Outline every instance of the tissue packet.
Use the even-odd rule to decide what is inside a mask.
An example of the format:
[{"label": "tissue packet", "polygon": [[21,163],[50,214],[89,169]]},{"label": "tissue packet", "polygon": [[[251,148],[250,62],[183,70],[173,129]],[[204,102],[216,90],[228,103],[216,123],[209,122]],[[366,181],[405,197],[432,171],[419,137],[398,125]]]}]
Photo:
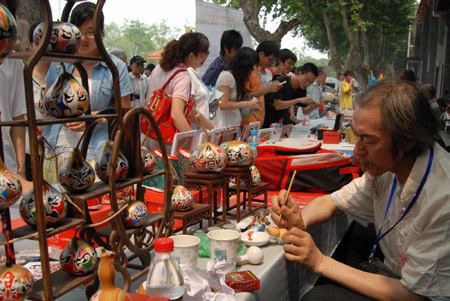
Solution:
[{"label": "tissue packet", "polygon": [[247,270],[248,271],[231,272],[226,274],[226,283],[229,287],[233,288],[236,293],[240,292],[244,292],[256,290],[259,290],[260,286],[260,281],[251,271]]}]

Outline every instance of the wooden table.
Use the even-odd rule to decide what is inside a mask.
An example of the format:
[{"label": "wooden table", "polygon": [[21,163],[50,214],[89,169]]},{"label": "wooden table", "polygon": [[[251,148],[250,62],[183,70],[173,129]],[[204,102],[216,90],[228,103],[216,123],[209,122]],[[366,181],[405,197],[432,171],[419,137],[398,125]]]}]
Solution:
[{"label": "wooden table", "polygon": [[[241,214],[240,209],[242,203],[241,200],[241,191],[242,183],[247,186],[249,195],[253,194],[251,184],[252,183],[250,167],[252,165],[248,165],[244,166],[229,166],[224,168],[223,172],[227,178],[230,183],[234,177],[236,185],[234,190],[227,189],[226,197],[223,203],[227,205],[228,211],[232,209],[236,208],[236,214],[226,213],[231,216],[235,216],[238,222],[244,217],[250,214],[250,212],[248,212]],[[236,206],[229,206],[230,197],[236,193]]]},{"label": "wooden table", "polygon": [[194,203],[192,209],[187,211],[174,211],[174,219],[182,219],[182,228],[174,230],[176,232],[182,229],[183,234],[187,234],[187,228],[197,223],[199,223],[201,229],[203,219],[208,219],[208,226],[212,226],[211,208],[211,204],[202,204]]},{"label": "wooden table", "polygon": [[[185,186],[188,190],[194,190],[199,191],[199,198],[201,203],[205,202],[203,191],[205,191],[205,187],[208,195],[206,201],[211,207],[211,216],[214,222],[216,224],[219,220],[221,225],[226,223],[226,202],[222,202],[223,204],[223,209],[222,213],[218,213],[218,191],[222,190],[222,200],[226,199],[228,185],[226,176],[222,172],[218,173],[203,173],[193,172],[191,173],[185,173],[185,178],[184,182]],[[220,215],[222,215],[222,219],[217,218]]]},{"label": "wooden table", "polygon": [[[246,202],[248,205],[248,210],[245,214],[249,214],[263,208],[267,208],[268,198],[268,191],[269,183],[263,182],[256,185],[252,185],[249,187],[245,184],[241,183],[240,187],[240,191],[243,192],[243,208],[245,209]],[[229,194],[237,193],[237,185],[229,187]],[[264,199],[260,200],[255,199],[256,197],[262,195],[263,195]],[[253,206],[255,202],[260,204]]]}]

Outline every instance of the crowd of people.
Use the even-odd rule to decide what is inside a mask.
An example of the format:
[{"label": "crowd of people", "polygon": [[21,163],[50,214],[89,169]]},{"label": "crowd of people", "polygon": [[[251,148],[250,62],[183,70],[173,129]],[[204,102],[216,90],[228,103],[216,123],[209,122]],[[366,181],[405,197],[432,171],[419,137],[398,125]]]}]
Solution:
[{"label": "crowd of people", "polygon": [[[301,210],[295,200],[283,190],[272,199],[272,219],[289,230],[284,239],[285,257],[331,281],[326,285],[318,285],[305,296],[305,300],[367,300],[372,299],[425,300],[448,300],[450,296],[450,243],[450,211],[448,186],[450,182],[450,155],[438,144],[439,118],[442,108],[435,97],[436,91],[432,85],[417,85],[417,78],[412,70],[404,70],[399,79],[374,81],[366,90],[354,96],[353,89],[354,82],[351,70],[341,74],[338,91],[341,109],[354,110],[352,128],[357,138],[354,151],[364,171],[363,175],[334,193],[317,198]],[[122,108],[146,107],[154,93],[168,83],[164,93],[172,99],[170,113],[175,127],[181,132],[189,131],[201,122],[207,129],[244,125],[259,120],[264,128],[274,123],[296,124],[299,116],[318,117],[327,70],[308,62],[296,68],[297,57],[289,49],[281,49],[272,41],[263,41],[254,49],[243,46],[242,36],[235,29],[223,32],[220,44],[220,56],[215,59],[202,76],[197,70],[204,64],[209,54],[210,42],[203,33],[189,32],[165,45],[159,65],[147,64],[141,56],[133,56],[128,63],[126,52],[116,49],[109,55],[119,72]],[[381,255],[385,260],[371,260],[362,266],[349,265],[323,255],[306,230],[310,227],[325,222],[334,215],[343,213],[374,225],[372,236],[365,236],[364,252],[346,252],[354,255],[350,262],[357,262],[364,253]],[[1,121],[26,119],[24,87],[21,79],[23,64],[18,60],[6,59],[0,66],[0,84],[5,92],[0,95]],[[54,164],[62,165],[86,128],[84,121],[43,126],[43,136],[48,142],[45,158],[58,154],[58,162],[44,162],[44,178],[50,183],[57,183]],[[88,74],[91,114],[114,108],[112,75],[105,63],[82,62]],[[70,21],[80,29],[82,39],[77,54],[85,56],[100,56],[94,37],[94,15],[96,4],[83,1],[72,10]],[[22,127],[2,128],[3,155],[7,166],[22,177],[26,177],[25,148],[25,132]],[[62,71],[53,63],[40,62],[33,71],[33,79],[36,115],[42,113],[42,96]],[[94,129],[86,158],[92,163],[97,157],[101,147],[108,138],[107,124],[99,124]],[[210,120],[208,99],[209,85],[224,94],[214,119]],[[65,64],[65,70],[80,80],[79,70],[72,64]],[[33,27],[30,31],[30,50],[35,51],[37,46],[33,38]],[[15,12],[14,0],[0,0]],[[360,241],[352,236],[352,244],[361,249]],[[103,15],[98,24],[103,35]],[[156,141],[147,139],[150,149]],[[187,107],[192,108],[191,114],[186,114]]]}]

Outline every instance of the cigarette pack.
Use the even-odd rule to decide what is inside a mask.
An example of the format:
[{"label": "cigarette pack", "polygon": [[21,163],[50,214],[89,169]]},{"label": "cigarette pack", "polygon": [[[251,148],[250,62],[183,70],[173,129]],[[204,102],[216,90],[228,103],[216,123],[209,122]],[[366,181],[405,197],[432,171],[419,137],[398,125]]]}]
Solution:
[{"label": "cigarette pack", "polygon": [[237,272],[226,273],[226,283],[229,287],[233,288],[236,293],[257,290],[259,290],[260,286],[260,280],[250,271],[241,271]]}]

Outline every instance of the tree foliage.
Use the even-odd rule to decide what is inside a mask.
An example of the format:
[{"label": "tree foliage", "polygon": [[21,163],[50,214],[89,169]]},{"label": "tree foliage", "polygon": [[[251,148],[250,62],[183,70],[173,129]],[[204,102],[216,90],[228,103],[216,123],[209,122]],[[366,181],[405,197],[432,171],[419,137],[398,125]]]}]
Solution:
[{"label": "tree foliage", "polygon": [[[388,67],[399,70],[403,69],[408,29],[414,15],[417,0],[316,0],[312,1],[304,0],[260,0],[256,1],[234,0],[211,0],[216,3],[236,7],[246,2],[253,2],[252,10],[257,10],[256,14],[259,18],[259,26],[264,26],[269,18],[289,22],[293,20],[302,20],[290,29],[295,35],[303,35],[309,47],[329,53],[329,65],[337,72],[352,70],[363,88],[368,81],[370,70],[378,74],[380,69]],[[258,25],[246,23],[252,36],[255,30],[249,27]],[[243,8],[245,16],[249,11]]]},{"label": "tree foliage", "polygon": [[158,24],[148,25],[138,20],[125,20],[124,25],[120,26],[113,22],[105,26],[105,33],[104,44],[107,50],[110,50],[118,48],[124,50],[129,58],[135,55],[139,55],[145,58],[145,55],[149,52],[162,47],[168,42],[173,39],[177,39],[181,35],[181,30],[178,28],[173,28],[166,25],[167,21],[163,20]]}]

